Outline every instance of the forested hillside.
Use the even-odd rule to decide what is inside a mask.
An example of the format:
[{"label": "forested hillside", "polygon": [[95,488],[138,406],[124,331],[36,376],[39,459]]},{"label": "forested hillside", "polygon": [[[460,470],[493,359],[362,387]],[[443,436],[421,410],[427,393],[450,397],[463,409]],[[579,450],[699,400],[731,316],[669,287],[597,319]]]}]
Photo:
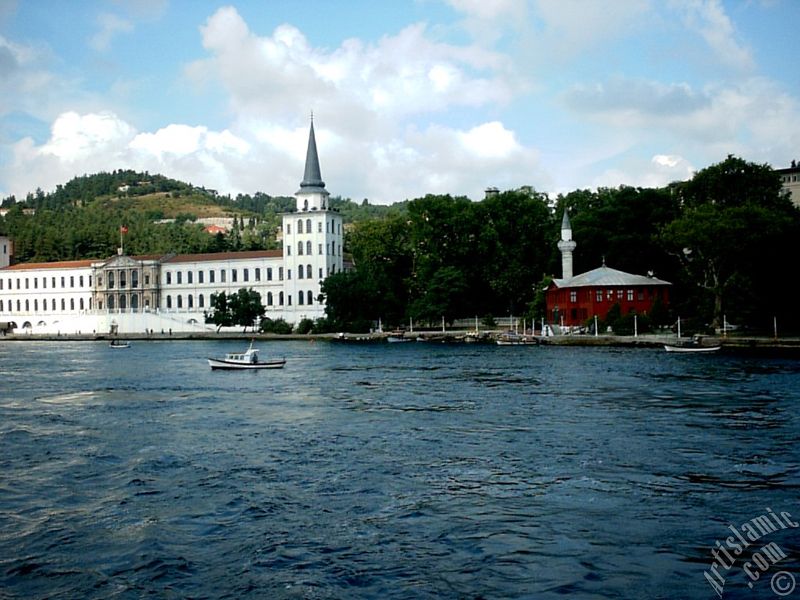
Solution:
[{"label": "forested hillside", "polygon": [[[278,248],[276,238],[283,214],[295,210],[294,197],[272,196],[259,192],[232,197],[162,176],[128,170],[79,176],[47,193],[39,189],[22,199],[10,197],[4,199],[1,207],[9,211],[0,221],[0,233],[14,238],[16,262],[40,262],[81,259],[104,258],[115,253],[120,241],[119,232],[123,225],[129,230],[124,240],[125,252],[132,254],[216,252]],[[366,200],[360,204],[334,196],[330,205],[341,212],[346,223],[398,213],[402,208],[369,205]],[[209,235],[196,220],[202,218],[234,218],[234,225],[227,234]]]}]

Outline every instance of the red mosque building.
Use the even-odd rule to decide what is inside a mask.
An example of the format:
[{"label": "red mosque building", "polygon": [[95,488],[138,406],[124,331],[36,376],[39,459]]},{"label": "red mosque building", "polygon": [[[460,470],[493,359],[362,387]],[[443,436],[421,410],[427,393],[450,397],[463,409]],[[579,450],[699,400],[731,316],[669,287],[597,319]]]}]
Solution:
[{"label": "red mosque building", "polygon": [[640,314],[648,314],[656,301],[660,300],[665,308],[669,306],[671,283],[651,276],[636,275],[610,268],[604,264],[598,268],[573,277],[572,270],[572,253],[577,244],[572,240],[571,226],[565,210],[561,228],[561,240],[558,245],[562,255],[562,278],[553,280],[546,293],[547,319],[551,324],[563,326],[581,326],[596,315],[600,319],[605,319],[609,311],[615,304],[619,304],[623,315],[633,312]]}]

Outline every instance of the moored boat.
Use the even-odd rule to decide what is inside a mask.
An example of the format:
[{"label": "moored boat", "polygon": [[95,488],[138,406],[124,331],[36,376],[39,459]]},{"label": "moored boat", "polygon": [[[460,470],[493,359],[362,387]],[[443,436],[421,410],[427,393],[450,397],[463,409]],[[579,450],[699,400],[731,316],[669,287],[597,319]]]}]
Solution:
[{"label": "moored boat", "polygon": [[117,339],[113,339],[109,344],[109,348],[121,349],[130,347],[130,342]]}]

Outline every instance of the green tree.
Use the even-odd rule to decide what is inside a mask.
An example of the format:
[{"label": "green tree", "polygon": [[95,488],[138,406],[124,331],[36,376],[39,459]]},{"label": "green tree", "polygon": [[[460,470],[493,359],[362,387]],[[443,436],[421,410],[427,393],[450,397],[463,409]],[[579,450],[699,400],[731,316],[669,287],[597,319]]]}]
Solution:
[{"label": "green tree", "polygon": [[205,323],[217,325],[217,333],[223,326],[228,327],[234,325],[233,315],[226,293],[222,292],[211,296],[211,310],[205,313]]},{"label": "green tree", "polygon": [[[720,327],[724,313],[753,323],[771,321],[770,313],[791,315],[791,308],[771,295],[765,297],[757,291],[767,289],[783,278],[785,259],[795,253],[796,236],[800,233],[800,214],[782,190],[779,176],[767,165],[758,165],[730,156],[726,160],[698,172],[692,179],[679,187],[679,193],[684,205],[682,214],[663,228],[661,238],[666,248],[681,261],[687,281],[710,297],[710,319],[713,326]],[[698,307],[706,304],[700,293],[693,303]],[[737,303],[728,302],[736,297]]]}]

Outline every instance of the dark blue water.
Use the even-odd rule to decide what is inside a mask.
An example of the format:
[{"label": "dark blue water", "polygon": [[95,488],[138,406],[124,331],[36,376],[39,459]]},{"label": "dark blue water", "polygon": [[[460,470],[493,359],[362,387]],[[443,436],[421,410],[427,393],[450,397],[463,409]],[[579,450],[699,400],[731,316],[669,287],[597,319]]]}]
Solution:
[{"label": "dark blue water", "polygon": [[[800,364],[797,360],[670,354],[655,350],[407,344],[363,346],[292,342],[261,342],[262,356],[287,356],[287,367],[282,371],[212,372],[203,359],[242,348],[237,342],[140,342],[128,350],[112,350],[102,343],[0,343],[0,598],[713,598],[717,595],[702,573],[710,568],[714,543],[730,535],[727,525],[745,523],[770,508],[800,517]],[[800,578],[798,528],[769,535],[788,555],[750,587],[740,564],[726,572],[725,598],[774,597],[769,578],[780,569]]]}]

